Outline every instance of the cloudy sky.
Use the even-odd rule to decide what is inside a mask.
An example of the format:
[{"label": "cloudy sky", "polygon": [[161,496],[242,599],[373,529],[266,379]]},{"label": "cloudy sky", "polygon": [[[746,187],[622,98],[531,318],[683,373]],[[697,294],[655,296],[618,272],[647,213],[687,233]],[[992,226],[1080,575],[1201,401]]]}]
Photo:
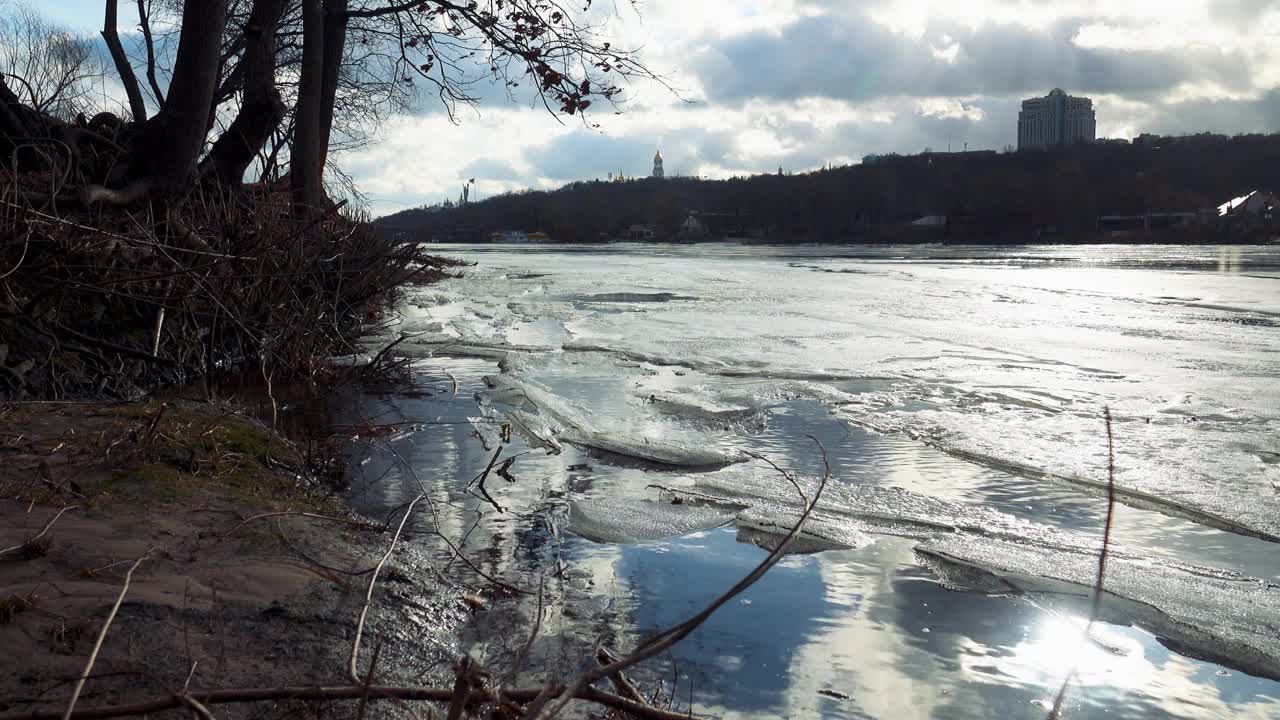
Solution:
[{"label": "cloudy sky", "polygon": [[[1101,136],[1131,137],[1141,132],[1270,132],[1280,130],[1280,0],[1066,0],[640,0],[635,11],[628,0],[595,11],[618,46],[639,46],[646,64],[668,76],[680,97],[651,84],[631,87],[624,113],[603,112],[591,118],[597,130],[572,119],[560,124],[542,109],[496,97],[452,121],[438,104],[424,99],[414,114],[392,119],[375,145],[341,159],[381,214],[457,196],[463,180],[474,177],[480,196],[526,187],[550,187],[618,172],[647,175],[655,148],[663,150],[667,172],[710,177],[856,162],[867,153],[954,149],[997,149],[1015,141],[1018,101],[1058,87],[1093,98]],[[41,10],[86,33],[99,29],[101,0],[40,0]]]}]

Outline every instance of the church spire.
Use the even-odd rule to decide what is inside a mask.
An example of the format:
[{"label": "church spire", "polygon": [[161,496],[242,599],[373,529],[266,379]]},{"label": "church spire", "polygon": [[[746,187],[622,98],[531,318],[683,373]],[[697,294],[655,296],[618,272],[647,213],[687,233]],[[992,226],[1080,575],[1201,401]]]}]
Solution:
[{"label": "church spire", "polygon": [[653,168],[651,176],[655,178],[662,178],[665,176],[663,164],[663,159],[659,149],[655,154],[653,164]]}]

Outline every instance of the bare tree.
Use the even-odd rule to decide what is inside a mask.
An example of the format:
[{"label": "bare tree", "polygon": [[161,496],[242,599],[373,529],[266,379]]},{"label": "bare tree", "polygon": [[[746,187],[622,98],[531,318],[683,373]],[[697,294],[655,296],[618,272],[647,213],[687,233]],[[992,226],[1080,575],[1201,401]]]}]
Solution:
[{"label": "bare tree", "polygon": [[240,79],[240,110],[225,132],[217,139],[202,166],[223,183],[236,186],[243,180],[246,170],[252,164],[285,117],[285,106],[276,83],[277,67],[277,30],[286,5],[286,0],[255,0],[248,18],[243,27],[244,49],[237,68]]},{"label": "bare tree", "polygon": [[[181,197],[195,180],[214,187],[235,189],[256,166],[259,176],[288,177],[296,213],[305,220],[325,206],[324,171],[334,149],[350,149],[366,142],[388,116],[406,109],[419,97],[435,95],[452,118],[459,107],[477,103],[485,88],[499,88],[499,97],[526,93],[553,114],[579,116],[600,101],[615,105],[621,98],[620,80],[637,78],[663,81],[638,60],[635,52],[615,48],[590,21],[592,0],[571,7],[558,0],[410,0],[135,0],[141,39],[130,58],[116,33],[118,0],[104,0],[103,34],[129,101],[132,122],[113,136],[122,141],[123,154],[111,162],[107,175],[83,170],[86,202],[116,205]],[[9,124],[4,112],[23,113],[16,102],[47,116],[48,106],[0,92],[0,123],[11,138],[28,122]],[[144,68],[155,112],[149,110],[134,67]]]},{"label": "bare tree", "polygon": [[[90,203],[105,201],[114,204],[126,204],[148,197],[167,198],[182,194],[188,189],[204,146],[211,115],[215,109],[213,101],[218,78],[222,33],[225,25],[227,4],[224,0],[210,0],[206,2],[188,2],[184,4],[179,42],[175,56],[169,94],[159,112],[145,121],[132,137],[129,149],[129,164],[123,187],[119,192],[96,186],[88,188],[84,198]],[[132,67],[116,65],[122,78],[128,77],[140,97]],[[109,7],[115,5],[115,0],[106,0]]]},{"label": "bare tree", "polygon": [[11,87],[22,101],[37,112],[68,120],[91,107],[95,81],[101,81],[104,68],[96,61],[91,44],[86,40],[47,20],[25,3],[10,6],[7,13],[0,17],[0,73],[13,82]]}]

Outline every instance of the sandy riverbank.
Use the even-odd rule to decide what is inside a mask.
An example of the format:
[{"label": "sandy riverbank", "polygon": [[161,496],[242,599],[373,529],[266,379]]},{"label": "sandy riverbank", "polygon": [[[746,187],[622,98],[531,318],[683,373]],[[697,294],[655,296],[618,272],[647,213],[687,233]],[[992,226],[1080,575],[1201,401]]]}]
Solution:
[{"label": "sandy riverbank", "polygon": [[[63,711],[132,562],[143,555],[78,703],[79,709],[131,702],[191,689],[344,684],[355,623],[365,599],[368,574],[389,546],[393,535],[357,518],[329,493],[301,482],[293,471],[304,459],[260,424],[224,405],[176,402],[161,410],[161,404],[0,404],[0,549],[23,546],[0,556],[0,708],[0,712]],[[437,583],[423,558],[402,541],[380,574],[365,633],[362,669],[379,643],[378,683],[445,684],[455,657],[451,629],[471,612],[456,590]],[[260,713],[280,717],[299,707],[282,702],[273,706],[221,705],[218,718]],[[30,542],[56,513],[70,506],[44,534]],[[296,513],[250,520],[263,513]]]}]

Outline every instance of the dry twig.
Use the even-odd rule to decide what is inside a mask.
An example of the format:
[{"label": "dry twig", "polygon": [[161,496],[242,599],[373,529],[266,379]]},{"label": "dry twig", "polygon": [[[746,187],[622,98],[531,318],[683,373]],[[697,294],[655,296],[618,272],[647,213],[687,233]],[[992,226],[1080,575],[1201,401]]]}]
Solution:
[{"label": "dry twig", "polygon": [[214,720],[213,716],[207,708],[197,700],[184,691],[176,696],[181,699],[183,704],[187,705],[200,720]]},{"label": "dry twig", "polygon": [[[1098,565],[1094,587],[1090,619],[1084,631],[1086,637],[1092,637],[1091,632],[1100,612],[1107,561],[1110,549],[1115,505],[1115,458],[1112,415],[1108,406],[1104,410],[1107,443],[1108,463],[1107,468],[1108,478],[1107,509],[1105,517],[1102,547],[1099,552]],[[1073,667],[1067,676],[1055,697],[1054,703],[1048,715],[1048,720],[1057,720],[1061,718],[1067,692],[1078,671],[1078,667]]]},{"label": "dry twig", "polygon": [[402,532],[403,528],[417,503],[426,497],[421,494],[410,503],[404,513],[394,536],[386,552],[374,569],[367,588],[366,597],[357,621],[356,631],[353,640],[348,669],[350,679],[357,684],[364,684],[359,675],[357,664],[359,651],[366,618],[372,599],[372,594],[380,572],[382,568],[393,552]]},{"label": "dry twig", "polygon": [[73,715],[75,706],[87,679],[90,675],[106,636],[123,600],[129,589],[132,575],[137,568],[150,554],[152,548],[148,548],[132,565],[126,573],[123,585],[107,617],[104,622],[87,662],[84,670],[77,681],[67,707],[62,716],[62,720],[70,720]]},{"label": "dry twig", "polygon": [[356,716],[356,720],[363,720],[369,697],[369,689],[372,684],[374,678],[382,646],[381,641],[375,647],[370,666],[364,685],[364,692],[360,698],[360,702]]},{"label": "dry twig", "polygon": [[33,536],[23,543],[8,548],[0,549],[0,557],[15,552],[21,551],[27,548],[33,547],[33,543],[37,542],[40,538],[46,534],[56,521],[60,518],[63,513],[77,508],[77,506],[68,506],[59,510],[45,525],[37,534]]}]

